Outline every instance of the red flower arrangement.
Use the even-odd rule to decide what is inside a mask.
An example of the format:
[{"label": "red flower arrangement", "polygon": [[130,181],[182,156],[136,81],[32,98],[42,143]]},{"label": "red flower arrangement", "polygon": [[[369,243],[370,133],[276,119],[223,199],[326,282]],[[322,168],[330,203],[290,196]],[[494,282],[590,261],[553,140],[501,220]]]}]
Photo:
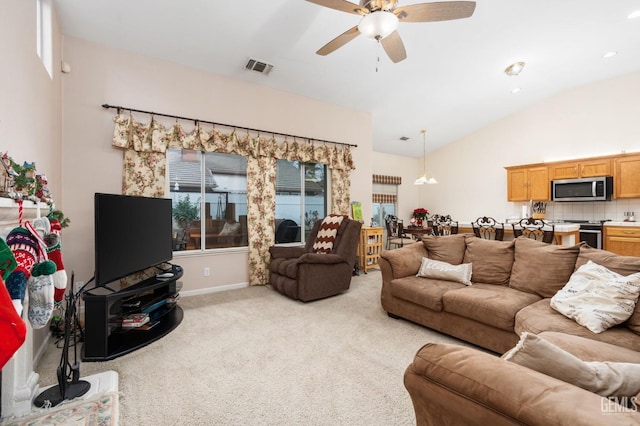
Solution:
[{"label": "red flower arrangement", "polygon": [[426,218],[429,213],[430,212],[426,209],[422,208],[418,208],[413,210],[413,217],[417,219],[422,219],[422,220],[426,219]]}]

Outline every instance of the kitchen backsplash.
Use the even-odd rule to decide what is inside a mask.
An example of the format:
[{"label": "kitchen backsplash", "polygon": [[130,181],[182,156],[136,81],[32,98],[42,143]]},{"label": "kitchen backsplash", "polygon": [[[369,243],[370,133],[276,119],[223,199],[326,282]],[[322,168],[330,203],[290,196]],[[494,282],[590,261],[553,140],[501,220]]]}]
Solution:
[{"label": "kitchen backsplash", "polygon": [[[547,202],[545,219],[552,221],[573,219],[578,220],[596,220],[609,219],[615,221],[624,221],[624,212],[630,211],[634,211],[637,219],[635,220],[640,220],[640,199],[625,199],[621,200],[592,202]],[[514,207],[514,216],[521,216],[523,206],[529,206],[528,202],[526,203],[513,203]]]}]

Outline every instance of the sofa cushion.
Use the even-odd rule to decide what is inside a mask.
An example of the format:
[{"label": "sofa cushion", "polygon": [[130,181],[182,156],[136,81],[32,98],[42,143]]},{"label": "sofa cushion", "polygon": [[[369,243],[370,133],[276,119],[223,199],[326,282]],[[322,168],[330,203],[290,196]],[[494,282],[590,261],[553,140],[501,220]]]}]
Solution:
[{"label": "sofa cushion", "polygon": [[421,266],[417,274],[418,277],[452,281],[461,283],[467,285],[471,285],[472,267],[470,263],[468,264],[452,265],[448,263],[427,258],[423,258],[422,261]]},{"label": "sofa cushion", "polygon": [[464,256],[463,263],[473,263],[473,274],[472,281],[475,283],[484,283],[491,284],[508,285],[514,260],[514,241],[503,241],[487,240],[479,238],[472,234],[466,234],[466,250]]},{"label": "sofa cushion", "polygon": [[392,269],[393,277],[397,278],[400,277],[415,276],[420,267],[422,258],[427,256],[427,251],[423,244],[412,244],[401,248],[392,250],[383,250],[381,253],[381,257],[388,261]]},{"label": "sofa cushion", "polygon": [[427,250],[429,259],[441,261],[454,265],[461,264],[463,260],[466,246],[465,239],[465,234],[452,234],[454,235],[442,236],[424,236],[422,241],[424,246]]},{"label": "sofa cushion", "polygon": [[550,298],[546,298],[532,304],[522,309],[516,314],[515,323],[515,331],[518,335],[525,331],[536,334],[546,331],[551,331],[564,333],[587,338],[631,349],[636,351],[640,351],[640,340],[637,335],[626,327],[620,326],[613,327],[602,333],[598,334],[594,333],[572,320],[567,318],[550,307]]},{"label": "sofa cushion", "polygon": [[611,327],[627,320],[633,312],[640,293],[640,273],[629,275],[625,277],[591,261],[589,261],[573,273],[568,283],[551,298],[550,306],[557,311],[595,333],[600,333]]},{"label": "sofa cushion", "polygon": [[[576,264],[576,269],[585,264],[590,260],[624,276],[640,272],[640,257],[619,255],[608,251],[593,248],[587,245],[581,245],[580,252]],[[635,310],[632,315],[625,324],[629,328],[640,335],[640,304],[636,304]]]},{"label": "sofa cushion", "polygon": [[546,331],[538,334],[538,336],[585,361],[603,361],[640,363],[640,352],[608,343],[593,340],[578,336],[571,335],[563,333]]},{"label": "sofa cushion", "polygon": [[540,300],[539,296],[505,287],[488,284],[479,283],[471,286],[449,291],[443,297],[444,311],[471,319],[504,330],[513,331],[516,313],[523,308]]},{"label": "sofa cushion", "polygon": [[640,390],[640,364],[607,362],[590,362],[584,361],[538,336],[524,331],[517,345],[503,356],[504,361],[510,361],[598,394],[602,396],[627,397],[635,396]]},{"label": "sofa cushion", "polygon": [[465,285],[456,282],[444,280],[428,279],[412,276],[391,280],[391,292],[394,297],[408,301],[435,311],[442,311],[443,307],[443,295],[451,290],[465,287]]},{"label": "sofa cushion", "polygon": [[512,270],[509,286],[519,290],[537,294],[543,297],[551,297],[567,283],[574,270],[576,261],[580,250],[580,245],[570,246],[564,246],[548,244],[524,237],[515,238],[515,259]]}]

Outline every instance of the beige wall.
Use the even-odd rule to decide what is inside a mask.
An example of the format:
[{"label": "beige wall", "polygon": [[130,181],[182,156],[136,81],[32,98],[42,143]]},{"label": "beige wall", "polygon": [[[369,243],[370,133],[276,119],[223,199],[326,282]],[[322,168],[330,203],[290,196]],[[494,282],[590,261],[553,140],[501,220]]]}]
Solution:
[{"label": "beige wall", "polygon": [[44,173],[49,181],[49,185],[58,206],[60,206],[62,189],[61,150],[61,119],[60,98],[61,94],[60,51],[61,39],[56,19],[53,28],[53,79],[49,76],[36,51],[36,14],[35,1],[13,0],[3,0],[0,4],[0,51],[2,55],[0,73],[0,151],[7,151],[16,162],[35,161],[38,173]]},{"label": "beige wall", "polygon": [[[98,192],[121,193],[122,151],[111,147],[114,111],[100,108],[105,103],[231,124],[359,145],[352,152],[357,168],[352,175],[352,199],[371,199],[371,119],[369,114],[335,106],[282,91],[229,79],[142,56],[108,48],[70,37],[64,37],[64,60],[72,66],[72,72],[64,76],[63,120],[65,177],[63,182],[65,211],[73,222],[65,237],[65,260],[83,280],[89,279],[93,270],[93,193]],[[176,256],[173,260],[184,267],[184,291],[198,292],[211,287],[242,285],[248,281],[247,252],[237,252]],[[203,277],[204,266],[211,268],[211,276]],[[149,116],[139,115],[140,120],[148,121]],[[193,123],[187,122],[182,125],[188,130]]]},{"label": "beige wall", "polygon": [[[414,209],[420,207],[419,190],[413,183],[418,176],[422,174],[423,164],[421,158],[411,158],[403,156],[393,155],[373,152],[373,173],[383,175],[400,176],[402,179],[402,184],[398,186],[397,216],[404,219],[406,225]],[[369,209],[371,204],[370,197],[367,203]]]},{"label": "beige wall", "polygon": [[[640,72],[584,86],[561,93],[505,118],[426,156],[428,168],[439,181],[438,185],[418,187],[418,198],[422,206],[432,211],[447,213],[460,220],[472,220],[481,215],[491,215],[500,220],[519,214],[522,203],[510,203],[506,201],[506,166],[628,152],[640,152],[640,127],[637,123],[640,116]],[[626,210],[638,210],[638,200],[626,200],[607,203],[565,203],[555,209],[558,215],[573,218],[597,219],[606,218],[622,220],[622,212]],[[376,163],[373,168],[377,172],[380,164]]]},{"label": "beige wall", "polygon": [[[47,175],[48,185],[56,202],[56,207],[61,208],[63,171],[61,165],[62,150],[61,137],[61,80],[60,65],[61,37],[55,13],[53,23],[52,52],[53,74],[51,78],[36,52],[36,14],[35,1],[13,0],[2,0],[0,4],[0,51],[2,55],[0,72],[0,152],[7,152],[16,162],[35,161],[38,173]],[[47,328],[33,330],[27,327],[32,336],[27,336],[28,342],[25,347],[32,347],[35,359],[42,353],[49,332]],[[10,398],[3,391],[3,402],[11,404],[5,397]],[[16,208],[15,222],[17,226],[18,220]]]}]

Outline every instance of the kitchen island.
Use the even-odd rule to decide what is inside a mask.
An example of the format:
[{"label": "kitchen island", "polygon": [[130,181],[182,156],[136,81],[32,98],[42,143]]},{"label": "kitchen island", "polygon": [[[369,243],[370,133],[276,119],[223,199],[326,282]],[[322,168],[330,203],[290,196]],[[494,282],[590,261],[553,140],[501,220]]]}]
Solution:
[{"label": "kitchen island", "polygon": [[[554,236],[555,244],[569,246],[571,246],[579,243],[580,239],[579,230],[580,232],[580,225],[576,223],[557,223],[549,222],[554,225]],[[459,233],[473,233],[473,229],[471,223],[474,221],[459,221]],[[504,223],[505,236],[505,240],[509,240],[513,238],[513,228],[511,223]]]}]

